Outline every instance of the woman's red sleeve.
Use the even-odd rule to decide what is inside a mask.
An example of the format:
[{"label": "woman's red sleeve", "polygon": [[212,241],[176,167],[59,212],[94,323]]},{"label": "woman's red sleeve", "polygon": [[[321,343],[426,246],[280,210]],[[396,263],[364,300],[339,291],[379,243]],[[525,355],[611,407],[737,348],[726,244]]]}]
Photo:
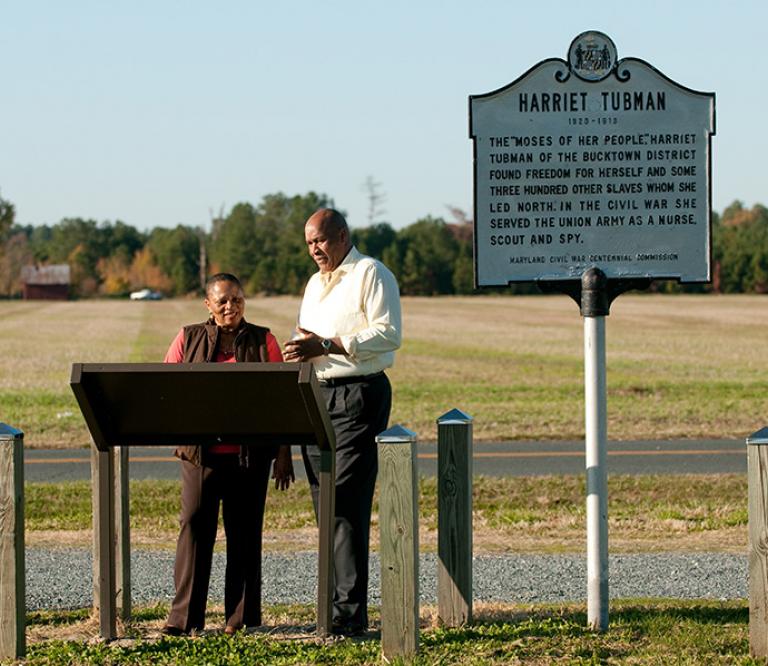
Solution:
[{"label": "woman's red sleeve", "polygon": [[182,328],[172,342],[164,358],[164,363],[179,363],[183,362],[183,348],[184,332]]},{"label": "woman's red sleeve", "polygon": [[283,362],[283,357],[279,345],[274,335],[270,331],[267,334],[267,353],[269,362]]}]

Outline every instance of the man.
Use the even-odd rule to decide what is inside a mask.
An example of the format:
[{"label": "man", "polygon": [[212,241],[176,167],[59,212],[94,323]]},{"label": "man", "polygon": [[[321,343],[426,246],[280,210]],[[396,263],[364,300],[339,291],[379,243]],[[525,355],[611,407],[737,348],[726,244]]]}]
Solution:
[{"label": "man", "polygon": [[[398,286],[392,273],[379,261],[361,254],[352,246],[349,229],[343,215],[332,209],[321,209],[310,217],[305,226],[305,238],[309,252],[319,269],[308,281],[300,310],[297,335],[284,345],[286,361],[312,361],[336,435],[336,516],[334,542],[335,589],[333,607],[333,632],[342,635],[359,635],[367,629],[368,556],[371,508],[378,466],[375,436],[387,428],[391,404],[391,386],[383,371],[393,364],[395,351],[401,344],[401,312]],[[319,494],[319,449],[306,446],[302,452],[317,514]]]}]

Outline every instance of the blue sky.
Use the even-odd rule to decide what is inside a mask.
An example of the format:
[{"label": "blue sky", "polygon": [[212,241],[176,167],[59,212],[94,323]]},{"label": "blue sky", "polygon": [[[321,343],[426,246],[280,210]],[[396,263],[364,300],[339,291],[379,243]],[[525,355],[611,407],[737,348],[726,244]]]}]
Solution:
[{"label": "blue sky", "polygon": [[565,56],[573,37],[587,29],[602,30],[614,40],[620,57],[641,57],[687,88],[716,93],[716,134],[713,138],[713,208],[718,212],[735,200],[768,205],[765,162],[768,155],[768,57],[764,41],[768,2],[645,1],[636,3],[399,1],[258,2],[38,1],[0,3],[0,56],[3,98],[0,107],[0,195],[16,204],[19,223],[53,224],[68,216],[123,221],[142,229],[179,224],[208,225],[211,212],[245,201],[256,203],[267,193],[302,194],[312,190],[330,195],[355,227],[367,224],[366,177],[373,176],[386,196],[384,218],[398,228],[427,215],[448,216],[447,205],[472,209],[472,146],[468,134],[468,95],[488,92],[514,80],[541,59]]}]

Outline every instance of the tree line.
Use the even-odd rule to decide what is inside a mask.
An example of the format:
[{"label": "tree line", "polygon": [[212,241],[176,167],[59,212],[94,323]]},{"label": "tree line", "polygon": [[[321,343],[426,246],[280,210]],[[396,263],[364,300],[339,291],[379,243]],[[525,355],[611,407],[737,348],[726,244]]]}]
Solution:
[{"label": "tree line", "polygon": [[[0,197],[0,297],[17,297],[21,291],[20,273],[23,265],[69,264],[72,294],[77,297],[108,296],[120,297],[145,286],[171,297],[200,292],[205,276],[221,270],[238,274],[249,294],[298,294],[316,268],[305,248],[303,229],[305,221],[317,208],[334,205],[328,196],[311,192],[304,195],[268,194],[256,205],[244,202],[213,219],[209,229],[183,225],[144,232],[122,222],[99,222],[90,219],[66,218],[53,225],[20,225],[15,222],[15,206]],[[369,226],[352,229],[353,242],[364,253],[382,259],[397,277],[403,295],[473,294],[472,221],[459,209],[449,208],[448,219],[428,216],[400,229],[369,216]],[[712,245],[713,281],[706,285],[683,285],[670,281],[654,283],[654,290],[671,292],[768,293],[768,209],[760,204],[749,209],[736,201],[721,214],[713,214]],[[519,284],[493,291],[500,293],[539,293],[535,285]]]}]

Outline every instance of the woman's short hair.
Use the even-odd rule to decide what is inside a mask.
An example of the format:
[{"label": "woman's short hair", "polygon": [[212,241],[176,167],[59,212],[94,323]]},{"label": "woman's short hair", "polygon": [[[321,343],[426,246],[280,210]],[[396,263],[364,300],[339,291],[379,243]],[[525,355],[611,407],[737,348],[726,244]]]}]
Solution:
[{"label": "woman's short hair", "polygon": [[229,282],[237,286],[242,291],[242,284],[236,276],[230,273],[220,272],[209,277],[205,284],[205,292],[208,296],[213,285],[219,282]]}]

